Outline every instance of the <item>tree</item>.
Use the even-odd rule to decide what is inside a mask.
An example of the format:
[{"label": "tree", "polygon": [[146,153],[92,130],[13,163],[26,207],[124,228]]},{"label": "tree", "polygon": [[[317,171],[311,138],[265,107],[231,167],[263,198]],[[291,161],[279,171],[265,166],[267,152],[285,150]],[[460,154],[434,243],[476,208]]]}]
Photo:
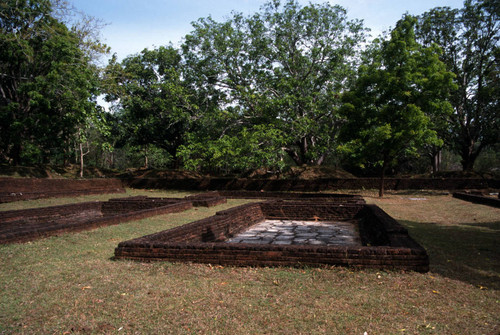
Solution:
[{"label": "tree", "polygon": [[375,41],[375,46],[370,49],[370,62],[359,67],[358,77],[351,90],[343,95],[344,104],[341,111],[348,121],[341,130],[340,139],[346,142],[340,148],[357,159],[360,164],[375,164],[381,167],[381,180],[379,194],[382,198],[384,191],[384,177],[388,168],[397,163],[397,159],[402,155],[415,155],[424,143],[438,145],[442,142],[437,136],[427,112],[432,110],[435,115],[446,115],[451,113],[451,105],[445,101],[453,86],[452,81],[453,75],[445,69],[445,65],[438,59],[439,49],[435,47],[423,48],[415,40],[414,29],[416,19],[406,14],[391,32],[390,39],[385,41]]},{"label": "tree", "polygon": [[[235,12],[226,22],[219,23],[210,18],[201,19],[194,23],[194,31],[186,36],[183,49],[188,69],[186,77],[200,93],[200,110],[206,105],[214,116],[223,111],[228,116],[217,125],[218,137],[235,136],[239,132],[250,129],[254,126],[269,127],[266,134],[284,136],[282,149],[298,164],[321,164],[331,150],[340,122],[337,111],[341,93],[352,73],[356,63],[357,47],[364,38],[364,31],[359,21],[348,21],[344,8],[328,4],[300,6],[297,1],[289,0],[283,4],[279,1],[269,1],[260,12],[248,18]],[[267,142],[279,142],[280,140],[269,138]]]},{"label": "tree", "polygon": [[189,89],[183,84],[181,57],[176,49],[170,46],[150,50],[146,49],[139,54],[127,57],[119,65],[114,57],[110,62],[105,73],[108,93],[107,101],[116,101],[122,110],[120,115],[128,137],[128,144],[141,147],[146,151],[151,145],[167,151],[174,160],[174,164],[178,163],[177,154],[178,147],[184,143],[184,134],[189,129],[195,105],[191,103]]},{"label": "tree", "polygon": [[82,42],[76,30],[70,30],[56,15],[54,3],[48,0],[18,1],[9,0],[1,2],[0,11],[0,118],[0,159],[16,164],[25,163],[46,163],[49,157],[56,152],[65,151],[64,157],[68,157],[71,144],[78,132],[77,128],[96,112],[95,98],[98,86],[98,73],[87,52],[81,48]]},{"label": "tree", "polygon": [[183,159],[186,169],[195,170],[201,169],[219,173],[221,172],[226,173],[236,171],[240,172],[262,168],[267,168],[280,171],[284,168],[283,153],[280,149],[283,141],[283,135],[280,131],[269,126],[256,125],[249,129],[244,128],[234,136],[228,135],[227,134],[215,139],[207,138],[203,142],[196,138],[190,137],[185,145],[181,146],[179,151]]},{"label": "tree", "polygon": [[500,117],[499,95],[500,89],[499,73],[500,59],[500,49],[499,45],[500,35],[500,5],[498,1],[488,0],[465,0],[463,9],[451,9],[447,7],[434,8],[420,16],[417,32],[418,41],[427,46],[437,43],[444,50],[440,58],[446,65],[448,70],[455,74],[457,87],[454,91],[450,99],[455,111],[449,119],[449,144],[462,157],[462,166],[464,171],[472,170],[476,159],[484,148],[498,143],[500,131],[499,125]]}]

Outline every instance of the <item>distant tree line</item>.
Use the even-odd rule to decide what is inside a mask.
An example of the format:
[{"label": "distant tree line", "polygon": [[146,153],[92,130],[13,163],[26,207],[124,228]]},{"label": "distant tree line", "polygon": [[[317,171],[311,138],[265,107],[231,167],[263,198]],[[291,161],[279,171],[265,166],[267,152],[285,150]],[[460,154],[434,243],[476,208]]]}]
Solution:
[{"label": "distant tree line", "polygon": [[[233,12],[223,23],[208,17],[197,20],[180,48],[167,45],[131,55],[120,61],[114,55],[104,67],[98,60],[110,50],[100,42],[98,22],[74,11],[63,2],[55,0],[1,0],[0,8],[0,162],[15,165],[90,163],[100,166],[125,168],[137,165],[189,169],[221,173],[242,172],[260,168],[280,171],[291,165],[337,164],[384,173],[398,166],[409,166],[418,157],[425,157],[428,166],[438,170],[439,155],[444,148],[460,156],[463,170],[472,170],[476,159],[485,148],[498,153],[499,134],[500,2],[492,0],[466,0],[462,8],[437,7],[417,17],[405,14],[391,31],[367,43],[368,31],[360,20],[349,20],[345,9],[325,3],[302,6],[296,0],[267,2],[258,13],[248,16]],[[111,111],[105,111],[96,102],[101,95],[111,104]]]}]

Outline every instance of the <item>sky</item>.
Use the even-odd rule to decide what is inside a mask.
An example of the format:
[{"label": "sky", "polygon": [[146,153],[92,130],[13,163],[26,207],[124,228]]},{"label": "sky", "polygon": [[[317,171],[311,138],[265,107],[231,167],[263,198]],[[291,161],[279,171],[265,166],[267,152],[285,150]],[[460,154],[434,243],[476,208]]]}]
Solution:
[{"label": "sky", "polygon": [[[249,15],[258,11],[267,0],[69,0],[75,8],[106,23],[101,32],[102,41],[111,47],[111,54],[116,53],[119,60],[139,52],[146,48],[150,49],[171,43],[175,46],[180,46],[184,36],[193,31],[191,23],[201,18],[210,16],[217,21],[223,21],[234,11]],[[352,19],[363,19],[365,27],[372,29],[371,33],[374,37],[394,26],[404,13],[418,15],[432,8],[440,6],[448,6],[454,8],[461,8],[464,0],[330,0],[330,4],[338,4],[347,9],[348,17]],[[310,3],[323,3],[328,0],[311,1],[299,0],[302,5]]]}]

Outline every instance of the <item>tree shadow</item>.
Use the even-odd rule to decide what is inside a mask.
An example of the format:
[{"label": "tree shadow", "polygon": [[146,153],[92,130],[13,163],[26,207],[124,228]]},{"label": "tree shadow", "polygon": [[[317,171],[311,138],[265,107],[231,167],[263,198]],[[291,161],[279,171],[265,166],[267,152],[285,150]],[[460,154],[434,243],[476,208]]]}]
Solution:
[{"label": "tree shadow", "polygon": [[411,236],[415,239],[427,250],[430,260],[430,271],[447,277],[490,289],[500,289],[500,221],[481,223],[467,223],[458,225],[443,225],[401,220],[399,221],[408,228]]}]

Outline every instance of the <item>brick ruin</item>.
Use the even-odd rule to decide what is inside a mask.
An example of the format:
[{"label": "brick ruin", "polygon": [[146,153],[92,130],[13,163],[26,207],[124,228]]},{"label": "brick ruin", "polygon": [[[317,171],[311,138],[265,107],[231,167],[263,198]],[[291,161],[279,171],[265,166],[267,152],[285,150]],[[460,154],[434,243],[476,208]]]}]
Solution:
[{"label": "brick ruin", "polygon": [[476,193],[468,192],[454,192],[453,197],[463,200],[471,202],[490,206],[500,208],[500,192],[497,196],[497,198],[492,197],[488,196],[485,195],[480,192]]},{"label": "brick ruin", "polygon": [[[115,257],[145,261],[158,260],[195,262],[243,266],[313,266],[330,265],[410,270],[423,272],[428,271],[429,260],[426,251],[411,238],[405,228],[376,206],[366,204],[362,197],[357,195],[287,192],[241,191],[215,191],[179,198],[153,198],[141,196],[41,208],[0,212],[0,244],[28,241],[62,233],[81,231],[157,215],[184,211],[195,206],[214,206],[226,202],[226,198],[241,199],[269,199],[268,201],[253,203],[218,212],[213,216],[165,231],[119,243],[115,251]],[[360,245],[348,246],[297,244],[292,245],[227,243],[228,239],[256,224],[267,219],[284,219],[352,222],[359,233]]]},{"label": "brick ruin", "polygon": [[[206,178],[131,178],[123,180],[129,187],[141,189],[167,189],[190,190],[222,190],[273,191],[288,192],[292,191],[299,192],[317,192],[333,190],[343,190],[378,189],[380,182],[380,178],[323,178],[311,180],[289,179],[261,179],[218,177]],[[419,190],[423,189],[436,190],[451,190],[500,188],[500,180],[496,179],[470,178],[385,178],[385,186],[386,190]]]},{"label": "brick ruin", "polygon": [[210,207],[226,202],[225,198],[219,196],[212,195],[199,197],[195,196],[183,198],[151,198],[142,196],[112,199],[108,201],[100,201],[20,210],[0,211],[0,244],[29,241],[66,232],[74,232],[92,229],[103,226],[111,225],[158,215],[179,212],[200,206]]},{"label": "brick ruin", "polygon": [[[130,259],[142,261],[170,261],[193,262],[240,266],[316,266],[327,265],[405,270],[424,272],[428,271],[429,261],[426,251],[408,235],[408,231],[377,206],[358,203],[337,203],[333,201],[274,200],[264,202],[248,204],[219,212],[214,216],[171,229],[120,243],[115,250],[115,259]],[[228,239],[264,220],[279,218],[313,220],[350,220],[358,225],[362,246],[277,245],[267,244],[225,243]]]},{"label": "brick ruin", "polygon": [[122,181],[118,179],[87,179],[83,180],[63,179],[20,178],[0,178],[0,203],[52,197],[69,197],[94,194],[125,193]]}]

